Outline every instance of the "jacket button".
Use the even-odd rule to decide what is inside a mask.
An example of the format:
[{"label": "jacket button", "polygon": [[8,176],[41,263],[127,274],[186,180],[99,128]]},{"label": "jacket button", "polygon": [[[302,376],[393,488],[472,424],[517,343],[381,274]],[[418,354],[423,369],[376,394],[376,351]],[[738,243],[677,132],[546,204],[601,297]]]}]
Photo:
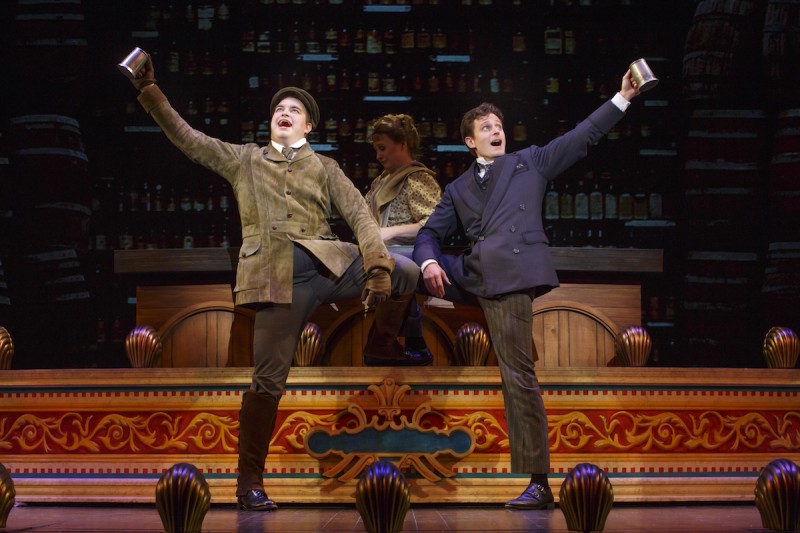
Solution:
[{"label": "jacket button", "polygon": [[292,213],[288,213],[287,216],[287,218],[292,218],[293,216],[293,214]]},{"label": "jacket button", "polygon": [[290,196],[292,195],[292,191],[288,190],[286,191],[286,195]]},{"label": "jacket button", "polygon": [[270,228],[274,231],[277,231],[278,227],[277,229],[277,226],[273,226]]},{"label": "jacket button", "polygon": [[306,231],[306,229],[305,228],[301,228],[301,233],[305,233]]},{"label": "jacket button", "polygon": [[513,251],[514,254],[519,254],[520,250],[518,248],[514,248]]},{"label": "jacket button", "polygon": [[516,231],[516,229],[514,225],[513,224],[510,228],[510,230],[512,233]]},{"label": "jacket button", "polygon": [[519,204],[519,209],[521,210],[525,210],[525,204]]},{"label": "jacket button", "polygon": [[288,172],[292,172],[292,168],[288,168],[287,171]]}]

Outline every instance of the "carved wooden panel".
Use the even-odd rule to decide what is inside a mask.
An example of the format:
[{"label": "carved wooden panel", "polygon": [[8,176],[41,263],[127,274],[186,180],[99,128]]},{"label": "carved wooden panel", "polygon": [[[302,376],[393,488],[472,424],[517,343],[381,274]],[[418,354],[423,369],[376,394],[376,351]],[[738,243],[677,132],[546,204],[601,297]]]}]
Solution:
[{"label": "carved wooden panel", "polygon": [[536,363],[538,367],[606,367],[614,357],[614,340],[619,327],[600,311],[587,305],[567,300],[557,300],[534,305],[533,326],[533,337],[539,359]]},{"label": "carved wooden panel", "polygon": [[[163,342],[162,368],[252,366],[252,311],[233,306],[230,285],[212,285],[142,286],[137,289],[137,325],[152,325],[158,330]],[[565,285],[534,301],[534,322],[533,335],[539,356],[538,367],[607,366],[614,356],[613,339],[621,326],[640,323],[640,288],[636,285]],[[372,314],[364,315],[361,302],[351,301],[319,307],[310,319],[320,326],[327,347],[321,361],[322,366],[362,366],[361,353],[372,319]],[[476,322],[487,328],[482,311],[477,307],[458,305],[439,307],[426,306],[424,296],[417,298],[423,309],[423,331],[426,341],[434,356],[434,367],[455,366],[453,347],[456,330],[466,322]],[[492,349],[486,364],[493,367],[498,363]]]},{"label": "carved wooden panel", "polygon": [[221,302],[208,302],[195,305],[180,311],[168,319],[159,329],[163,344],[161,366],[168,368],[217,367],[253,366],[252,343],[253,328],[252,311],[234,307],[231,303]]}]

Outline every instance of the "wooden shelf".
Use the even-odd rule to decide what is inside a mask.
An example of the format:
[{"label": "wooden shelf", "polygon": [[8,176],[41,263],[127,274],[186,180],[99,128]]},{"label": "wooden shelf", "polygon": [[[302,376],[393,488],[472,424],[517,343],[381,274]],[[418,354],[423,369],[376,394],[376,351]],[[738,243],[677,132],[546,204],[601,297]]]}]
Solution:
[{"label": "wooden shelf", "polygon": [[[122,250],[114,250],[114,271],[119,274],[143,274],[199,272],[215,273],[232,271],[235,267],[238,255],[238,248],[198,248],[192,249]],[[663,250],[657,249],[552,247],[550,249],[557,271],[595,272],[659,273],[663,271]]]}]

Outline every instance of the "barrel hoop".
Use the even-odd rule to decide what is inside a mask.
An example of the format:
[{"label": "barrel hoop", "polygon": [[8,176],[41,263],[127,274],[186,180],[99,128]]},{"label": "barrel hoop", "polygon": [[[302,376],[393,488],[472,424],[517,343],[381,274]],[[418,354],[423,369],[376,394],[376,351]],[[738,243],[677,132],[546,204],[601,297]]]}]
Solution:
[{"label": "barrel hoop", "polygon": [[88,161],[87,155],[83,152],[75,150],[63,148],[28,148],[26,149],[22,149],[15,151],[16,154],[28,156],[29,155],[50,155],[69,156]]}]

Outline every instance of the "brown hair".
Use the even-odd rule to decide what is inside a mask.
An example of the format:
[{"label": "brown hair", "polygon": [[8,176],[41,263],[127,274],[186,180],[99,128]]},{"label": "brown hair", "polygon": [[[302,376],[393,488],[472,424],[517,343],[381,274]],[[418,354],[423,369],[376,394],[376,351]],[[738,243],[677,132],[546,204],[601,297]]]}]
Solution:
[{"label": "brown hair", "polygon": [[[466,137],[474,137],[474,121],[492,114],[496,115],[503,123],[504,117],[502,112],[498,107],[491,103],[483,102],[478,106],[467,111],[462,118],[460,129],[462,140],[466,139]],[[470,148],[470,152],[474,155],[476,155],[476,151]]]},{"label": "brown hair", "polygon": [[[376,119],[373,125],[372,136],[379,134],[385,135],[398,144],[406,144],[412,156],[415,157],[420,148],[420,138],[412,117],[405,114],[388,114]],[[370,141],[374,140],[371,137]]]}]

